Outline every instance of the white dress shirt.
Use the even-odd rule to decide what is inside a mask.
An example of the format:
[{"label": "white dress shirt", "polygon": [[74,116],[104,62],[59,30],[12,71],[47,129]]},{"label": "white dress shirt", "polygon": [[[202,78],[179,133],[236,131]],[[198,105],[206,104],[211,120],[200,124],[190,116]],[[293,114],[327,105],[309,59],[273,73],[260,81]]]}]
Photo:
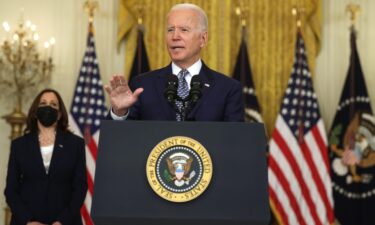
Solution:
[{"label": "white dress shirt", "polygon": [[[192,65],[188,68],[185,69],[190,73],[185,76],[185,79],[188,85],[189,91],[190,89],[190,84],[193,76],[198,75],[202,67],[202,62],[200,58],[199,60]],[[177,76],[177,74],[179,74],[182,69],[183,68],[178,67],[173,61],[172,64],[172,73]]]},{"label": "white dress shirt", "polygon": [[43,163],[45,168],[46,173],[48,174],[52,157],[54,145],[52,144],[53,145],[44,146],[40,147],[41,151],[41,154],[43,159]]}]

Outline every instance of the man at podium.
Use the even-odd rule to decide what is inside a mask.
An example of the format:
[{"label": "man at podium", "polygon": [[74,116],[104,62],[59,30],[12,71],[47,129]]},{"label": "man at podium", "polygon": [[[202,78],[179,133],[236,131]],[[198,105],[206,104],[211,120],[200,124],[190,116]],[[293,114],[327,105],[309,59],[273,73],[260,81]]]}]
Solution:
[{"label": "man at podium", "polygon": [[129,87],[123,75],[115,75],[110,79],[110,84],[105,86],[105,90],[110,95],[111,109],[107,119],[122,120],[129,119],[133,120],[206,121],[244,121],[244,110],[241,84],[237,81],[211,69],[201,60],[201,49],[206,46],[208,39],[208,20],[205,12],[199,7],[193,4],[184,3],[173,6],[167,15],[166,34],[166,46],[172,62],[166,67],[140,75],[133,79]]},{"label": "man at podium", "polygon": [[[210,69],[201,59],[201,50],[208,42],[208,25],[206,13],[194,4],[177,4],[171,8],[167,16],[166,33],[166,45],[172,62],[166,67],[134,77],[129,87],[122,75],[114,75],[105,88],[109,95],[112,107],[107,119],[122,120],[160,120],[158,121],[129,121],[125,124],[114,121],[102,121],[99,147],[97,165],[92,215],[96,225],[108,225],[127,224],[150,225],[162,224],[167,225],[229,225],[266,225],[269,220],[269,207],[267,169],[265,151],[266,143],[263,124],[257,123],[243,123],[199,122],[203,121],[226,121],[235,122],[244,120],[244,109],[241,84],[237,81]],[[193,123],[172,123],[164,121],[197,121]]]}]

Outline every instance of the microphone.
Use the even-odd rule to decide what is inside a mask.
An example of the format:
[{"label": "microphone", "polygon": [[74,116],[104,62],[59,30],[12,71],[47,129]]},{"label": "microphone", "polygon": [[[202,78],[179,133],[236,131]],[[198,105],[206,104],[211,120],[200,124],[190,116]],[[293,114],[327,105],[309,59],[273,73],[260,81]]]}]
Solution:
[{"label": "microphone", "polygon": [[199,75],[194,75],[192,78],[191,82],[191,86],[189,95],[190,99],[190,103],[193,105],[191,106],[195,105],[202,95],[202,84],[201,79]]},{"label": "microphone", "polygon": [[167,76],[166,87],[166,88],[164,92],[164,96],[168,102],[168,103],[173,105],[175,100],[177,99],[177,93],[178,83],[178,79],[176,75],[170,74]]}]

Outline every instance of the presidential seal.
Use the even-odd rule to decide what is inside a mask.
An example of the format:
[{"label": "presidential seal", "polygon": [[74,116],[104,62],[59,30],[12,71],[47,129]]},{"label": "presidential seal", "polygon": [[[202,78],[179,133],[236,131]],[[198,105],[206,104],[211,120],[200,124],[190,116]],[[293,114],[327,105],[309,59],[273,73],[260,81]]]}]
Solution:
[{"label": "presidential seal", "polygon": [[195,140],[187,137],[179,136],[175,136],[163,140],[154,147],[149,155],[146,166],[146,173],[148,181],[150,185],[156,194],[165,199],[172,202],[185,202],[193,200],[202,194],[207,188],[211,180],[213,169],[212,162],[209,154],[205,147]]},{"label": "presidential seal", "polygon": [[[334,173],[335,177],[333,184],[333,190],[346,197],[352,199],[363,199],[372,197],[375,197],[375,181],[374,177],[375,171],[375,118],[373,115],[366,113],[356,113],[356,114],[344,130],[344,124],[338,124],[333,130],[330,137],[330,145],[332,153],[331,156],[331,167]],[[340,143],[340,137],[342,138]]]}]

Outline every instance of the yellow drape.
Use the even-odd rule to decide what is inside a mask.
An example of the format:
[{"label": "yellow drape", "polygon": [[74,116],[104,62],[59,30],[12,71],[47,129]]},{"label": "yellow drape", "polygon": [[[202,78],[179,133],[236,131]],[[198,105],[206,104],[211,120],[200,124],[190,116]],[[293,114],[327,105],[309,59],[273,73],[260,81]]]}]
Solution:
[{"label": "yellow drape", "polygon": [[[209,40],[208,45],[203,52],[203,60],[213,69],[228,75],[232,74],[240,42],[241,30],[239,18],[235,13],[235,7],[240,4],[245,11],[246,21],[248,30],[247,39],[254,82],[268,134],[274,129],[275,121],[291,70],[293,63],[296,34],[296,21],[291,12],[295,4],[304,9],[302,17],[303,23],[302,31],[307,47],[310,70],[314,73],[316,57],[320,47],[321,29],[321,0],[246,0],[242,1],[226,0],[192,0],[187,2],[197,4],[206,11],[209,19]],[[145,27],[145,43],[150,63],[151,69],[155,69],[167,65],[170,61],[165,45],[164,36],[165,32],[166,14],[174,4],[184,2],[180,0],[121,0],[119,14],[119,25],[118,42],[126,41],[126,48],[125,76],[128,76],[135,52],[137,8],[141,2],[144,12],[143,23]]]}]

